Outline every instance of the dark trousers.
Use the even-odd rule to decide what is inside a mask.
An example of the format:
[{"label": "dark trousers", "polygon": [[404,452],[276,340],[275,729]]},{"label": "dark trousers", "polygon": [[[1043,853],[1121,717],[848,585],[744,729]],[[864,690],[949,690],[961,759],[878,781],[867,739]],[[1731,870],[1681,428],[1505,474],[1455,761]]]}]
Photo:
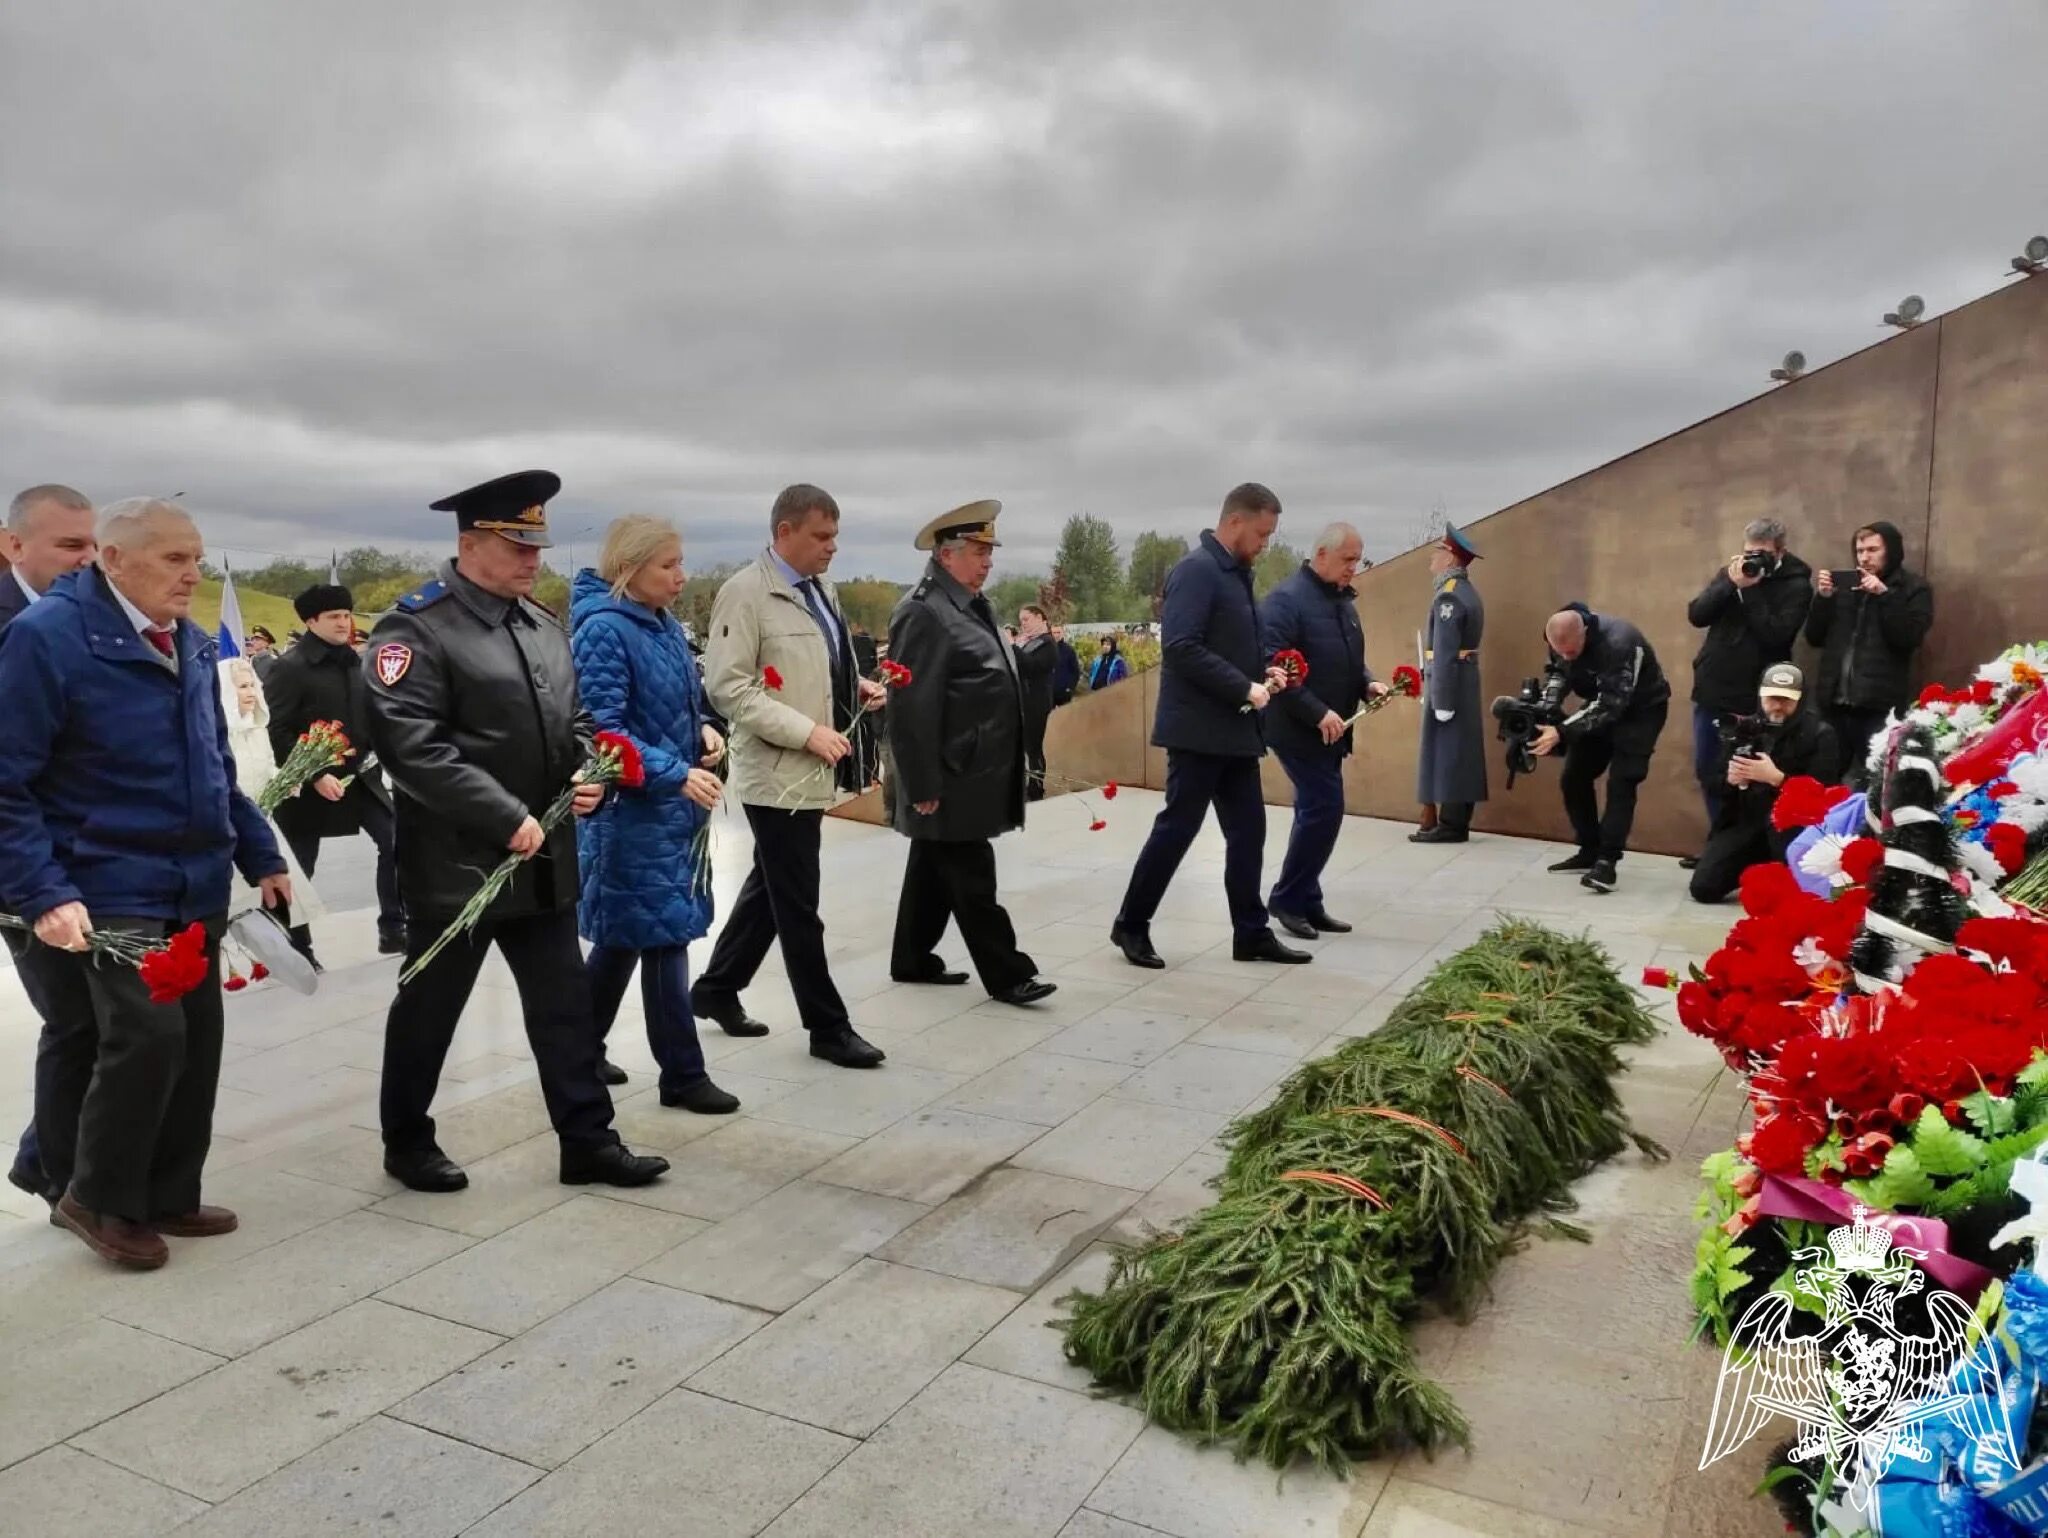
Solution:
[{"label": "dark trousers", "polygon": [[[435,1122],[429,1113],[452,1037],[492,943],[496,943],[512,971],[551,1124],[565,1147],[596,1147],[616,1142],[611,1098],[598,1075],[599,1043],[573,908],[483,922],[444,949],[421,975],[399,989],[387,1017],[380,1105],[383,1138],[387,1149],[411,1152],[435,1146]],[[453,915],[418,915],[408,934],[407,967],[443,932]]]},{"label": "dark trousers", "polygon": [[1710,832],[1691,877],[1689,889],[1692,900],[1703,903],[1717,903],[1725,900],[1737,891],[1742,875],[1751,865],[1777,861],[1781,856],[1773,844],[1768,827],[1731,820]]},{"label": "dark trousers", "polygon": [[754,838],[753,866],[719,936],[709,964],[696,982],[693,1001],[699,1014],[736,1006],[742,990],[751,983],[771,944],[779,944],[804,1029],[832,1033],[851,1028],[847,1010],[830,976],[820,912],[820,868],[821,810],[789,810],[748,804],[744,807]]},{"label": "dark trousers", "polygon": [[1836,706],[1826,712],[1826,718],[1835,735],[1844,780],[1862,769],[1872,741],[1884,727],[1890,715],[1888,709]]},{"label": "dark trousers", "polygon": [[1269,907],[1276,912],[1304,917],[1322,910],[1324,897],[1319,878],[1336,844],[1344,817],[1342,758],[1332,750],[1302,752],[1276,749],[1276,754],[1295,792],[1293,822],[1282,866],[1269,898]]},{"label": "dark trousers", "polygon": [[1173,877],[1213,803],[1226,844],[1225,887],[1235,938],[1245,940],[1272,933],[1258,894],[1266,823],[1257,758],[1231,757],[1169,749],[1165,803],[1137,860],[1116,922],[1120,928],[1144,937]]},{"label": "dark trousers", "polygon": [[[76,1114],[92,1077],[96,1050],[96,1030],[91,996],[79,957],[47,947],[24,933],[10,929],[3,932],[24,991],[42,1024],[36,1050],[32,1114],[20,1137],[12,1166],[18,1183],[38,1188],[53,1196],[63,1193],[74,1164]],[[44,1107],[64,1108],[65,1126],[54,1127],[47,1151],[37,1123]]]},{"label": "dark trousers", "polygon": [[[1609,730],[1577,738],[1567,749],[1561,781],[1562,798],[1580,850],[1612,862],[1621,861],[1631,829],[1640,785],[1647,775],[1652,753],[1668,712],[1662,704],[1651,709],[1630,714]],[[1604,773],[1608,779],[1604,813],[1599,804],[1597,782]]]},{"label": "dark trousers", "polygon": [[1720,714],[1696,703],[1693,707],[1693,761],[1695,774],[1701,789],[1710,829],[1719,821],[1724,800],[1729,789],[1726,778],[1727,763],[1719,732]]},{"label": "dark trousers", "polygon": [[[80,1204],[90,1211],[143,1223],[193,1212],[200,1204],[201,1177],[210,1142],[223,1039],[223,1002],[218,963],[224,913],[205,920],[210,967],[202,983],[178,1000],[154,1004],[138,969],[111,962],[97,965],[76,953],[47,952],[73,969],[90,997],[91,1071],[84,1085],[72,1080],[37,1102],[38,1136],[52,1178],[66,1151],[75,1149],[68,1184]],[[161,940],[181,926],[154,919],[96,917],[95,928]]]},{"label": "dark trousers", "polygon": [[1028,713],[1024,720],[1024,749],[1026,773],[1026,796],[1029,801],[1041,800],[1045,793],[1046,761],[1044,743],[1047,724],[1047,716]]},{"label": "dark trousers", "polygon": [[1436,823],[1449,831],[1464,834],[1469,832],[1475,806],[1473,802],[1452,803],[1454,802],[1438,803],[1436,810]]},{"label": "dark trousers", "polygon": [[649,1047],[658,1064],[660,1089],[675,1090],[708,1077],[691,1004],[686,944],[644,949],[598,946],[591,949],[586,964],[599,1043],[607,1039],[636,966],[640,973],[643,1009]]},{"label": "dark trousers", "polygon": [[[392,811],[376,797],[351,787],[351,793],[357,796],[357,809],[363,833],[370,838],[377,851],[375,880],[379,911],[378,928],[381,934],[397,934],[404,929],[404,913],[400,897],[394,855],[394,824]],[[314,876],[322,839],[318,835],[294,830],[285,834],[293,854],[307,878]]]},{"label": "dark trousers", "polygon": [[956,921],[982,984],[993,996],[1036,977],[1037,964],[1019,949],[1013,924],[997,898],[997,868],[991,840],[949,841],[912,839],[901,890],[891,956],[891,976],[908,979],[925,975],[949,921]]}]

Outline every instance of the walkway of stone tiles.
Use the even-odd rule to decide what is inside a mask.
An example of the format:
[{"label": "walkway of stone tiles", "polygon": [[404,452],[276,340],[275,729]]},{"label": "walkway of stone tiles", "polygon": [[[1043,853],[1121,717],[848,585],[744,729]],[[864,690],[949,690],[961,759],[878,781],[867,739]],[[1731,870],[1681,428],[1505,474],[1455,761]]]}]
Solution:
[{"label": "walkway of stone tiles", "polygon": [[[1213,825],[1190,856],[1154,932],[1169,970],[1135,971],[1106,944],[1107,926],[1158,797],[1126,790],[1097,834],[1077,803],[1048,802],[999,850],[1005,894],[1026,946],[1061,991],[1031,1011],[993,1006],[979,990],[892,986],[885,959],[904,846],[889,832],[827,821],[827,917],[837,979],[889,1066],[855,1074],[807,1058],[783,979],[766,975],[747,1001],[775,1030],[762,1042],[707,1036],[716,1078],[744,1100],[739,1118],[703,1119],[658,1107],[635,999],[614,1036],[624,1135],[675,1162],[666,1181],[638,1193],[562,1187],[507,974],[495,959],[461,1025],[436,1115],[472,1186],[452,1198],[406,1193],[382,1175],[374,1129],[381,1028],[396,963],[375,958],[369,913],[339,913],[318,935],[330,972],[310,1000],[267,986],[232,997],[209,1195],[242,1214],[235,1236],[174,1243],[170,1267],[144,1276],[107,1269],[9,1186],[0,1191],[0,1530],[84,1538],[375,1531],[412,1537],[606,1534],[1195,1538],[1562,1538],[1569,1534],[1765,1535],[1780,1529],[1764,1504],[1747,1500],[1756,1460],[1695,1473],[1716,1362],[1685,1339],[1696,1163],[1732,1136],[1739,1100],[1709,1051],[1676,1029],[1640,1053],[1623,1089],[1632,1115],[1678,1154],[1669,1166],[1620,1158],[1581,1186],[1592,1245],[1536,1244],[1505,1264],[1491,1303],[1470,1326],[1425,1321],[1420,1350],[1472,1419],[1475,1451],[1377,1460],[1342,1482],[1304,1469],[1284,1479],[1152,1427],[1062,1362],[1053,1299],[1104,1274],[1105,1247],[1202,1206],[1226,1120],[1260,1101],[1296,1063],[1373,1029],[1404,991],[1505,909],[1597,935],[1626,970],[1704,955],[1728,916],[1690,906],[1671,861],[1633,857],[1607,899],[1542,870],[1554,847],[1488,837],[1447,850],[1409,846],[1403,825],[1352,820],[1327,880],[1330,908],[1359,926],[1292,970],[1232,963]],[[18,1128],[27,1111],[34,1030],[12,973],[0,972],[0,1128]],[[721,821],[719,901],[730,903],[747,856],[743,822]],[[1287,813],[1273,811],[1268,868],[1284,843]]]}]

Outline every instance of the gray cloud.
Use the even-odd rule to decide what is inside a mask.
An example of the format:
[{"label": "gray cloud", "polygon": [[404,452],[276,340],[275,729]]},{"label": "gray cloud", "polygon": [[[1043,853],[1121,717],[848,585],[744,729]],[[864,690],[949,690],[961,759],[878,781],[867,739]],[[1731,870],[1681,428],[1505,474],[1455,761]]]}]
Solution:
[{"label": "gray cloud", "polygon": [[2048,12],[2002,4],[1729,7],[1438,5],[927,5],[397,4],[297,7],[202,3],[172,8],[83,4],[0,11],[0,413],[0,483],[63,479],[101,496],[183,488],[220,547],[311,552],[358,542],[444,543],[426,501],[469,480],[532,463],[563,473],[562,528],[587,529],[630,507],[678,516],[699,562],[744,555],[781,483],[818,479],[850,508],[841,571],[908,574],[907,534],[936,508],[990,493],[1009,504],[1006,565],[1043,565],[1065,515],[1085,507],[1132,533],[1194,526],[1237,479],[1272,483],[1302,528],[1347,515],[1381,556],[1401,546],[1433,500],[1475,517],[1752,394],[1788,346],[1820,363],[1878,339],[1877,315],[1910,288],[1937,311],[1980,294],[2048,212],[2040,203],[2034,91],[2048,52]]}]

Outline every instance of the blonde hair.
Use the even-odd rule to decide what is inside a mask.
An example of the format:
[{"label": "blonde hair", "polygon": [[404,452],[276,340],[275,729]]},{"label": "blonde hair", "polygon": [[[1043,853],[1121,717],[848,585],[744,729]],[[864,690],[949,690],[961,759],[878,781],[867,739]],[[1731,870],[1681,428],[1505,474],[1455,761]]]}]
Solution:
[{"label": "blonde hair", "polygon": [[681,548],[681,532],[668,520],[654,515],[634,514],[615,519],[608,527],[598,558],[598,574],[609,586],[614,598],[624,596],[627,585],[640,568],[658,556],[671,541]]}]

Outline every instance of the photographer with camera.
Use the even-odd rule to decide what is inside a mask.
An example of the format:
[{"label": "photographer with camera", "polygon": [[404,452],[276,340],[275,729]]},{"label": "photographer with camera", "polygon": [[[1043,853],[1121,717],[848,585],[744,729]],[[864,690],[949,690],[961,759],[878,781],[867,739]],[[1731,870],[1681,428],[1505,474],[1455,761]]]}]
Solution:
[{"label": "photographer with camera", "polygon": [[1925,578],[1903,566],[1903,537],[1894,525],[1879,520],[1856,530],[1852,543],[1854,570],[1818,572],[1805,638],[1820,651],[1816,700],[1834,730],[1845,773],[1863,765],[1870,741],[1894,710],[1911,703],[1913,660],[1933,621],[1933,593]]},{"label": "photographer with camera", "polygon": [[[1541,724],[1527,750],[1537,758],[1565,749],[1561,794],[1579,846],[1574,855],[1549,867],[1554,872],[1580,872],[1582,885],[1601,893],[1613,891],[1633,820],[1637,795],[1668,714],[1670,688],[1653,649],[1638,628],[1626,620],[1597,614],[1579,602],[1554,613],[1544,628],[1550,652],[1544,700],[1557,706],[1568,693],[1588,703],[1556,724]],[[1596,783],[1604,773],[1608,779],[1606,811],[1599,807]]]},{"label": "photographer with camera", "polygon": [[1771,665],[1788,661],[1812,600],[1813,573],[1804,561],[1785,551],[1786,530],[1778,520],[1761,517],[1743,530],[1744,546],[1687,607],[1689,623],[1707,633],[1693,662],[1694,766],[1702,791],[1710,827],[1718,821],[1728,788],[1720,726],[1755,709],[1755,680]]},{"label": "photographer with camera", "polygon": [[1737,890],[1743,872],[1754,864],[1781,860],[1797,831],[1781,833],[1772,824],[1772,810],[1783,782],[1795,775],[1809,775],[1825,783],[1834,779],[1839,767],[1835,734],[1816,712],[1802,708],[1803,674],[1791,663],[1779,663],[1764,670],[1757,692],[1760,713],[1724,721],[1717,740],[1723,746],[1721,778],[1731,793],[1724,796],[1690,883],[1690,897],[1703,904],[1724,901]]}]

